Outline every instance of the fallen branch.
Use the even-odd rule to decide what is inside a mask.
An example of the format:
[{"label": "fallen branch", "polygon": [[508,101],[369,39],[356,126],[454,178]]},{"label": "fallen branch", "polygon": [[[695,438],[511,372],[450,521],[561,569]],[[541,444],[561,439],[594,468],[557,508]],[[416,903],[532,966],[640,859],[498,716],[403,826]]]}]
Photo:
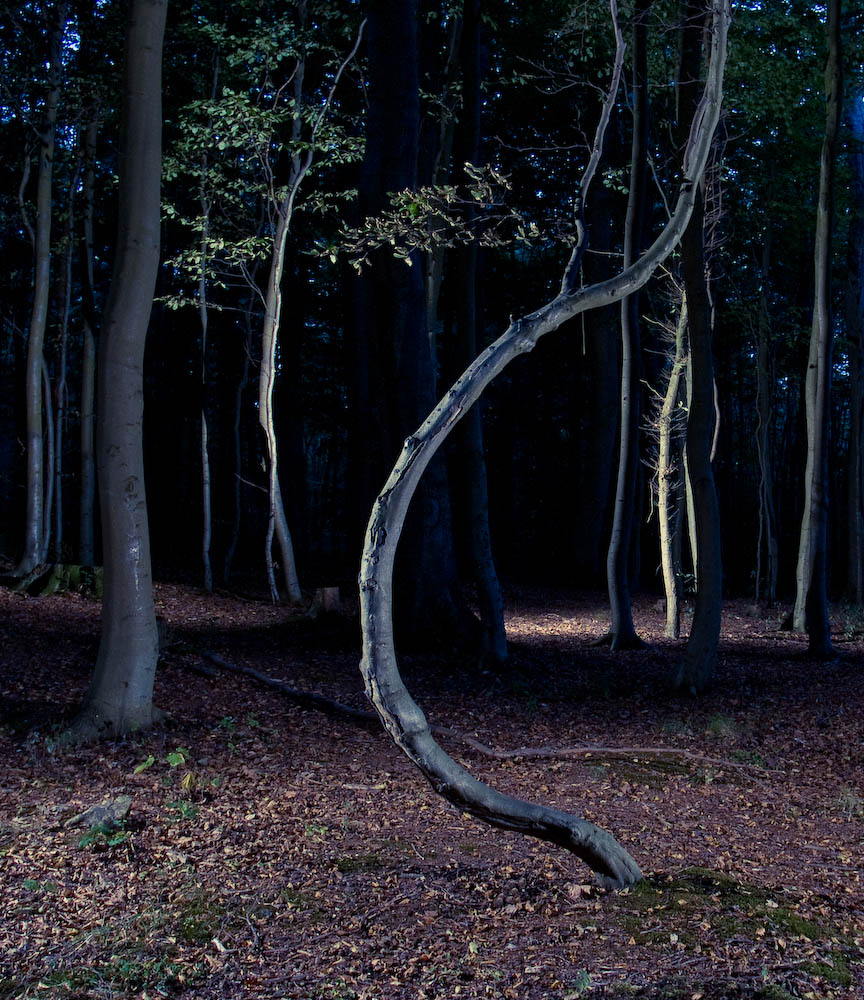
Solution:
[{"label": "fallen branch", "polygon": [[[564,760],[576,757],[676,757],[699,764],[747,771],[764,770],[746,762],[735,762],[696,753],[683,748],[667,747],[613,747],[590,744],[559,748],[551,747],[522,747],[508,750],[492,747],[456,729],[433,724],[429,727],[435,735],[447,737],[460,742],[483,756],[498,760],[539,759]],[[378,713],[356,709],[317,693],[294,688],[282,681],[252,668],[233,663],[212,652],[204,653],[204,659],[224,670],[253,678],[264,685],[278,691],[286,697],[304,707],[337,717],[341,717],[376,730],[381,727]]]},{"label": "fallen branch", "polygon": [[203,658],[221,669],[250,677],[265,685],[278,691],[294,702],[308,708],[333,716],[344,718],[377,730],[382,727],[378,716],[375,712],[359,710],[328,698],[318,693],[299,690],[277,679],[251,668],[233,663],[212,652],[203,653]]}]

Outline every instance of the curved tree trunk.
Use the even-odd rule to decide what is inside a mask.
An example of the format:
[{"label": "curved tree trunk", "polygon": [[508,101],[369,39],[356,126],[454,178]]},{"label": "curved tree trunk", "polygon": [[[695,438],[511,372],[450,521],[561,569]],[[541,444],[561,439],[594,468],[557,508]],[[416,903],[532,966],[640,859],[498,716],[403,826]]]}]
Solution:
[{"label": "curved tree trunk", "polygon": [[80,713],[70,729],[69,739],[84,739],[119,735],[150,725],[153,718],[152,695],[158,651],[158,639],[153,598],[142,442],[144,346],[152,305],[159,255],[161,153],[161,59],[167,0],[131,0],[127,30],[125,83],[120,160],[120,197],[116,263],[103,319],[98,371],[97,446],[98,475],[103,528],[104,588],[101,641],[93,677]]},{"label": "curved tree trunk", "polygon": [[[613,650],[641,648],[645,645],[635,632],[630,597],[631,533],[635,515],[639,458],[639,424],[641,412],[639,293],[635,292],[621,303],[620,437],[617,482],[612,531],[607,557],[607,580],[611,614],[610,645]],[[641,251],[645,226],[648,122],[647,112],[647,27],[645,20],[649,4],[646,0],[637,0],[633,16],[633,126],[630,179],[624,238],[623,266],[628,267]]]},{"label": "curved tree trunk", "polygon": [[620,300],[640,288],[676,246],[689,220],[719,115],[729,16],[727,0],[714,0],[712,52],[704,98],[697,109],[686,154],[678,199],[670,221],[643,257],[613,278],[579,290],[569,266],[557,298],[512,325],[471,364],[414,434],[408,437],[393,471],[375,502],[368,525],[360,574],[361,623],[363,634],[362,672],[367,694],[391,736],[428,779],[437,792],[459,808],[497,827],[518,831],[564,846],[583,859],[608,885],[629,886],[640,878],[640,870],[630,855],[608,833],[575,816],[503,795],[477,780],[441,750],[432,737],[427,720],[404,686],[396,661],[392,617],[394,560],[408,507],[426,467],[453,428],[488,385],[513,359],[531,350],[539,338],[581,312]]},{"label": "curved tree trunk", "polygon": [[840,23],[841,0],[828,0],[828,55],[825,72],[826,124],[821,154],[819,196],[814,247],[815,295],[805,392],[808,449],[805,473],[805,503],[800,536],[793,627],[808,632],[810,654],[819,658],[833,656],[827,598],[827,554],[828,465],[833,322],[831,303],[831,267],[833,224],[833,209],[837,146],[842,95],[842,77]]},{"label": "curved tree trunk", "polygon": [[34,294],[28,334],[26,369],[26,501],[24,550],[15,574],[25,576],[46,559],[45,501],[46,483],[44,467],[42,389],[43,346],[48,313],[51,255],[52,177],[62,61],[61,51],[66,9],[64,2],[56,5],[45,3],[44,7],[48,44],[48,82],[38,148],[39,159],[34,240]]}]

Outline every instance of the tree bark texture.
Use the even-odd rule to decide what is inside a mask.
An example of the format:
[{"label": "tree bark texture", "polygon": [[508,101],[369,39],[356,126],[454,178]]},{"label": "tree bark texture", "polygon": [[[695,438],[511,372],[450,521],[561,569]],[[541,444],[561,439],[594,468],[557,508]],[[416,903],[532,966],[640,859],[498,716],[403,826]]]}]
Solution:
[{"label": "tree bark texture", "polygon": [[682,475],[681,418],[681,389],[682,377],[688,363],[686,343],[687,327],[686,298],[682,295],[681,306],[675,332],[674,351],[668,382],[658,416],[657,426],[658,440],[657,499],[660,549],[666,608],[665,637],[677,639],[680,635],[681,571],[680,558],[681,546],[680,542],[682,506],[680,502],[683,485]]},{"label": "tree bark texture", "polygon": [[[690,397],[686,433],[686,455],[696,541],[695,567],[696,595],[693,620],[685,652],[674,672],[673,683],[676,688],[699,694],[708,687],[713,677],[720,631],[722,607],[722,561],[719,510],[712,465],[715,419],[714,379],[711,340],[711,306],[705,255],[705,234],[704,185],[700,183],[691,217],[681,240],[681,269],[687,305],[690,355],[689,378]],[[679,107],[684,108],[696,105],[695,87],[699,78],[702,57],[703,7],[697,0],[685,0],[679,85]]]},{"label": "tree bark texture", "polygon": [[[607,556],[607,582],[611,613],[610,642],[612,650],[641,648],[644,644],[637,634],[633,623],[630,593],[631,533],[636,507],[639,448],[641,345],[639,325],[639,291],[622,301],[620,312],[621,357],[619,459],[612,531]],[[647,27],[645,20],[649,4],[646,0],[637,0],[634,11],[632,88],[633,122],[629,191],[625,224],[623,265],[627,268],[641,252],[645,230],[648,126],[647,89]]]},{"label": "tree bark texture", "polygon": [[46,24],[48,79],[38,145],[37,189],[34,238],[34,292],[28,335],[25,382],[26,388],[26,496],[24,546],[16,574],[24,577],[46,558],[45,503],[46,481],[44,465],[42,391],[43,349],[49,302],[51,258],[52,186],[55,137],[62,65],[62,40],[65,21],[65,3],[52,4],[45,2],[42,13]]},{"label": "tree bark texture", "polygon": [[729,13],[725,0],[713,3],[712,50],[704,96],[696,111],[683,163],[682,180],[672,217],[647,252],[636,262],[608,280],[581,289],[564,280],[558,296],[535,312],[512,323],[501,337],[480,354],[405,443],[403,449],[371,513],[361,565],[360,589],[363,654],[361,666],[367,693],[389,733],[440,794],[458,808],[493,825],[538,837],[565,847],[586,861],[600,878],[617,887],[632,884],[641,877],[636,861],[608,833],[575,816],[507,796],[476,780],[444,752],[433,739],[427,719],[405,687],[397,666],[393,630],[393,573],[397,546],[411,499],[427,466],[450,432],[493,379],[515,358],[533,349],[539,338],[586,310],[618,302],[642,286],[676,246],[689,221],[719,115]]},{"label": "tree bark texture", "polygon": [[129,11],[120,159],[120,196],[116,262],[104,315],[98,358],[97,452],[99,491],[103,526],[104,588],[101,640],[94,674],[81,711],[71,729],[72,738],[91,738],[101,735],[117,736],[152,724],[152,692],[159,649],[153,598],[142,442],[144,346],[151,312],[159,257],[161,152],[161,60],[167,0],[132,0]]},{"label": "tree bark texture", "polygon": [[814,243],[814,303],[805,391],[807,434],[807,460],[805,470],[805,497],[796,574],[796,598],[793,616],[793,628],[808,632],[810,655],[825,659],[833,655],[827,597],[827,544],[828,466],[833,338],[833,321],[831,303],[831,266],[833,235],[833,208],[839,126],[842,103],[842,73],[840,28],[841,0],[829,0],[827,26],[828,51],[825,71],[826,123],[820,159],[819,195]]}]

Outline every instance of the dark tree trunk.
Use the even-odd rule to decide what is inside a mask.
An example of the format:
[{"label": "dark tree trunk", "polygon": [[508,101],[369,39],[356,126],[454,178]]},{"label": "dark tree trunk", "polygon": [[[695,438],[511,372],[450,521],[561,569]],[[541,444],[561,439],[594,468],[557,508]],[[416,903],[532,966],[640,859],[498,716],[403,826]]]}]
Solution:
[{"label": "dark tree trunk", "polygon": [[161,59],[167,0],[131,0],[127,33],[123,125],[120,149],[120,197],[116,263],[104,315],[98,362],[97,463],[103,526],[104,588],[101,641],[93,677],[80,713],[68,733],[71,739],[89,739],[104,735],[116,736],[151,725],[153,716],[152,695],[158,651],[158,641],[153,597],[142,443],[144,345],[152,307],[159,253],[161,150]]},{"label": "dark tree trunk", "polygon": [[51,258],[52,186],[55,137],[62,65],[62,43],[67,5],[46,3],[42,6],[46,24],[48,81],[39,138],[35,229],[33,233],[34,267],[34,292],[28,333],[26,371],[26,510],[23,554],[16,572],[24,577],[45,560],[50,523],[45,507],[46,481],[44,466],[42,388],[43,347],[48,313]]},{"label": "dark tree trunk", "polygon": [[[674,684],[679,689],[700,693],[710,685],[714,673],[722,614],[722,563],[719,509],[712,467],[712,449],[715,425],[714,379],[711,340],[711,312],[705,256],[705,213],[701,183],[693,213],[681,242],[682,273],[688,316],[690,355],[690,399],[686,435],[687,467],[692,495],[696,542],[695,570],[697,591],[692,626],[684,656],[676,668]],[[705,8],[696,0],[685,0],[679,83],[679,119],[697,105]]]},{"label": "dark tree trunk", "polygon": [[[621,352],[619,453],[617,483],[612,530],[607,557],[607,579],[611,616],[609,641],[613,650],[640,648],[645,645],[635,632],[630,598],[631,538],[636,506],[636,490],[639,462],[639,434],[641,385],[639,295],[635,292],[621,303]],[[645,20],[649,0],[637,0],[634,12],[633,39],[633,132],[631,150],[630,184],[624,238],[624,267],[628,266],[640,255],[645,230],[648,126],[647,91],[647,28]]]},{"label": "dark tree trunk", "polygon": [[815,291],[809,356],[805,386],[807,425],[807,461],[805,471],[805,505],[802,521],[796,577],[797,588],[793,625],[808,632],[810,654],[823,659],[833,656],[827,598],[827,569],[828,473],[833,335],[831,287],[831,267],[833,232],[833,210],[839,125],[842,102],[842,65],[840,28],[841,0],[829,0],[827,26],[828,53],[825,72],[826,124],[820,160],[819,198],[814,246]]},{"label": "dark tree trunk", "polygon": [[850,427],[848,473],[848,557],[846,591],[848,598],[859,604],[864,604],[864,473],[864,349],[864,103],[857,94],[856,99],[849,102],[849,116],[852,139],[849,152],[851,175],[851,208],[852,218],[849,235],[848,270],[845,310],[850,363]]},{"label": "dark tree trunk", "polygon": [[[503,663],[508,657],[503,615],[503,600],[492,551],[489,518],[488,489],[481,408],[475,405],[466,416],[460,443],[467,477],[467,507],[469,540],[483,634],[483,653],[494,662]],[[463,7],[462,48],[462,117],[457,129],[455,162],[458,170],[464,162],[478,164],[481,127],[482,81],[481,0],[466,0]],[[454,252],[452,279],[455,283],[456,309],[456,328],[461,371],[477,355],[478,304],[477,300],[478,246],[473,242]]]},{"label": "dark tree trunk", "polygon": [[[436,393],[435,376],[428,337],[423,269],[419,253],[411,256],[412,267],[382,250],[374,255],[372,266],[356,280],[353,320],[355,371],[352,461],[355,502],[368,509],[403,441],[433,405]],[[369,110],[366,145],[360,180],[360,205],[363,215],[375,214],[387,205],[387,194],[416,185],[420,116],[417,38],[417,0],[370,0],[367,25]],[[420,507],[406,529],[406,546],[400,559],[398,616],[402,641],[422,640],[449,634],[457,643],[469,630],[476,641],[476,624],[459,595],[452,539],[449,492],[444,462],[435,461],[420,496]]]}]

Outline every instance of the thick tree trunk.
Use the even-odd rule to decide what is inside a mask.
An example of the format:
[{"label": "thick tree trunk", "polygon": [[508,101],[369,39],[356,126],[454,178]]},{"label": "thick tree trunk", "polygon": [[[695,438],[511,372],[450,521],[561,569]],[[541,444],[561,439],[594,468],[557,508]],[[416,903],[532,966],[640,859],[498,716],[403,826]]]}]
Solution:
[{"label": "thick tree trunk", "polygon": [[[410,266],[383,250],[374,254],[372,265],[355,281],[352,330],[355,343],[354,412],[352,422],[352,496],[366,511],[405,437],[434,404],[436,389],[426,311],[426,291],[420,254],[412,254]],[[370,0],[368,20],[368,91],[370,100],[365,151],[359,184],[361,212],[371,216],[386,207],[388,194],[417,184],[420,116],[418,60],[418,0]],[[443,639],[475,650],[480,627],[461,596],[452,539],[450,491],[446,467],[441,459],[434,464],[421,492],[421,501],[406,531],[406,543],[398,570],[400,599],[397,609],[401,642],[439,642]]]},{"label": "thick tree trunk", "polygon": [[[635,632],[630,598],[631,532],[635,516],[639,457],[639,434],[641,383],[639,294],[636,292],[621,303],[620,425],[618,471],[612,530],[607,557],[607,579],[611,617],[609,641],[613,650],[641,648],[645,645]],[[633,127],[629,191],[624,236],[624,268],[628,267],[641,253],[645,228],[648,124],[647,93],[647,0],[637,0],[634,11],[632,100],[633,104]]]},{"label": "thick tree trunk", "polygon": [[[696,540],[695,564],[696,596],[693,621],[685,652],[674,673],[673,684],[678,689],[699,693],[708,687],[713,677],[720,631],[722,607],[722,561],[719,510],[712,468],[712,453],[715,425],[715,397],[711,340],[711,306],[705,255],[705,220],[703,186],[700,182],[692,215],[681,242],[681,265],[688,316],[690,360],[688,381],[690,392],[686,436],[686,456]],[[696,107],[697,97],[695,91],[702,59],[703,9],[700,0],[685,0],[679,80],[679,107]]]},{"label": "thick tree trunk", "polygon": [[120,198],[116,261],[103,321],[99,355],[97,438],[99,485],[103,527],[104,571],[103,629],[95,671],[81,711],[68,733],[72,739],[115,736],[150,725],[153,719],[152,694],[158,651],[158,640],[153,598],[142,442],[144,345],[152,306],[159,255],[161,151],[161,59],[167,0],[131,0],[127,33],[123,123],[120,152]]},{"label": "thick tree trunk", "polygon": [[442,751],[434,740],[424,714],[405,688],[396,663],[392,611],[396,549],[408,509],[423,473],[449,433],[494,378],[515,358],[531,350],[539,338],[586,310],[618,301],[640,288],[676,246],[689,221],[719,115],[729,13],[726,0],[715,0],[711,55],[704,98],[697,110],[683,164],[682,181],[672,218],[650,248],[637,262],[611,279],[582,289],[570,281],[570,266],[557,297],[537,311],[513,323],[501,337],[480,354],[404,445],[402,452],[372,510],[361,564],[360,587],[363,658],[361,663],[367,694],[394,740],[425,775],[437,792],[457,807],[493,825],[538,837],[566,847],[585,860],[608,885],[629,886],[641,877],[634,859],[608,834],[578,817],[506,796],[478,781]]},{"label": "thick tree trunk", "polygon": [[859,98],[849,102],[849,119],[852,138],[848,154],[851,168],[851,221],[849,239],[846,299],[845,305],[847,336],[849,345],[850,423],[848,474],[848,557],[846,591],[848,598],[860,605],[864,603],[864,425],[864,300],[864,103]]},{"label": "thick tree trunk", "polygon": [[827,559],[828,465],[833,324],[831,301],[831,271],[834,193],[839,125],[842,102],[842,73],[840,26],[841,0],[829,0],[827,25],[828,54],[825,72],[826,124],[821,154],[819,193],[814,250],[815,293],[805,393],[807,424],[807,459],[805,471],[805,503],[801,529],[796,577],[796,598],[793,616],[794,628],[808,632],[810,654],[821,659],[833,656],[827,598]]},{"label": "thick tree trunk", "polygon": [[42,380],[43,346],[48,313],[51,255],[52,182],[56,126],[62,63],[62,42],[66,12],[65,4],[44,4],[48,49],[48,88],[46,93],[38,149],[39,160],[34,239],[34,294],[28,334],[26,369],[26,501],[24,550],[15,574],[25,576],[46,559],[45,540],[45,500],[46,484],[44,464],[42,404]]},{"label": "thick tree trunk", "polygon": [[[494,662],[503,663],[508,656],[503,613],[503,600],[494,560],[490,534],[488,488],[481,409],[476,405],[466,417],[462,446],[467,476],[467,506],[469,539],[480,614],[484,655]],[[479,163],[482,97],[481,20],[481,0],[464,0],[461,38],[462,90],[462,117],[456,135],[457,163]],[[455,253],[456,321],[462,365],[467,365],[477,355],[477,331],[478,325],[477,280],[479,251],[475,242]]]}]

